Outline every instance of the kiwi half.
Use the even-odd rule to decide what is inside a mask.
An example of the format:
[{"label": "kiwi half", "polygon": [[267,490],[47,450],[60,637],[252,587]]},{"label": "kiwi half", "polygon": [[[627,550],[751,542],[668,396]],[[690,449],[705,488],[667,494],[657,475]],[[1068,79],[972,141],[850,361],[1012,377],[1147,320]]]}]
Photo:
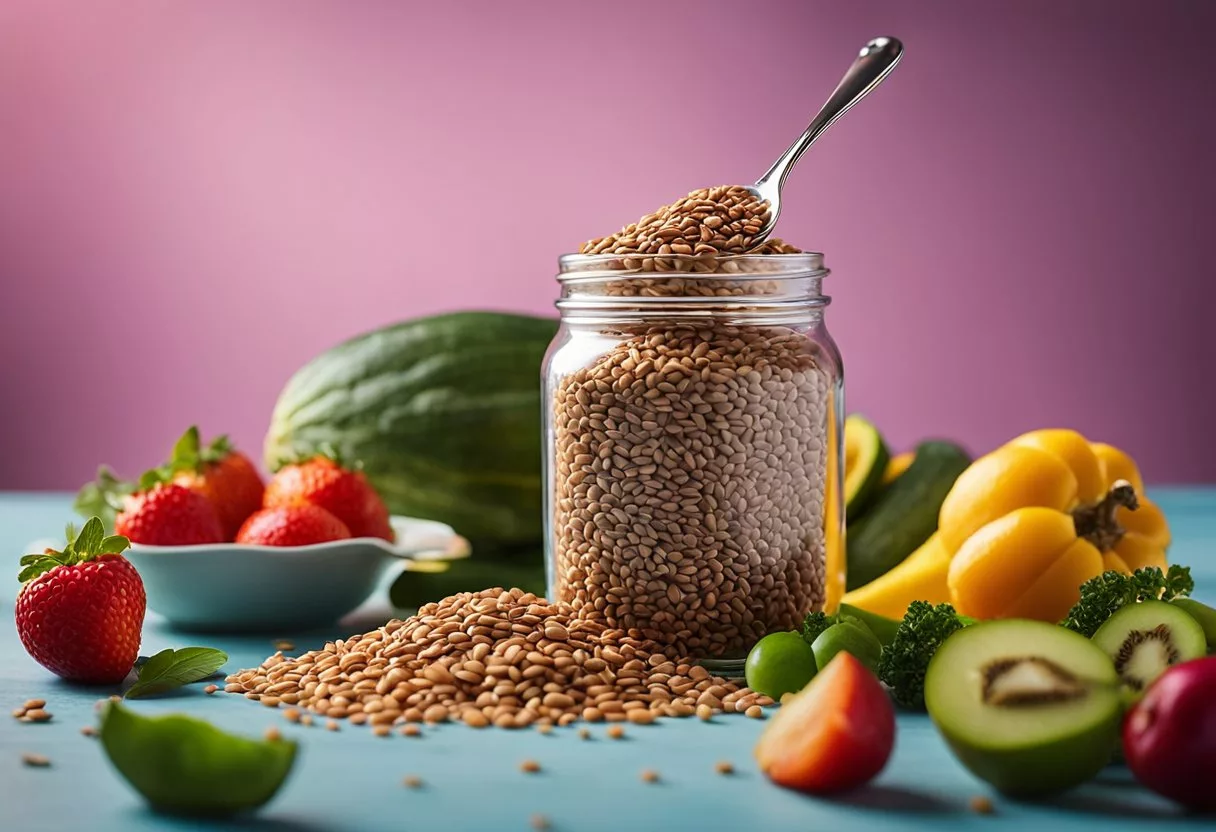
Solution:
[{"label": "kiwi half", "polygon": [[1061,791],[1090,779],[1107,764],[1118,742],[1122,712],[1119,681],[1110,657],[1093,642],[1072,631],[1044,622],[1011,619],[977,624],[956,632],[940,647],[929,666],[925,683],[925,699],[929,714],[956,756],[974,774],[1010,796],[1032,797]]},{"label": "kiwi half", "polygon": [[[1187,612],[1201,627],[1205,634],[1209,654],[1216,653],[1216,609],[1190,598],[1175,598],[1171,603]],[[842,611],[845,606],[841,604]]]},{"label": "kiwi half", "polygon": [[1123,607],[1108,619],[1093,636],[1093,640],[1112,660],[1122,682],[1134,693],[1142,692],[1171,665],[1205,656],[1207,647],[1205,634],[1201,625],[1182,608],[1166,602],[1149,600]]}]

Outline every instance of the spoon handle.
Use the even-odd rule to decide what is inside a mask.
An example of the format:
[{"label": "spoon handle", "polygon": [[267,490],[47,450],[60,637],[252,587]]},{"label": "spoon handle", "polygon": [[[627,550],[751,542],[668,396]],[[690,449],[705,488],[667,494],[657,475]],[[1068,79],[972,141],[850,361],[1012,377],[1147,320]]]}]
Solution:
[{"label": "spoon handle", "polygon": [[806,130],[773,165],[756,184],[758,188],[768,183],[776,176],[778,190],[782,187],[789,172],[813,142],[849,109],[878,85],[897,64],[903,52],[903,44],[893,37],[878,37],[867,43],[824,105]]}]

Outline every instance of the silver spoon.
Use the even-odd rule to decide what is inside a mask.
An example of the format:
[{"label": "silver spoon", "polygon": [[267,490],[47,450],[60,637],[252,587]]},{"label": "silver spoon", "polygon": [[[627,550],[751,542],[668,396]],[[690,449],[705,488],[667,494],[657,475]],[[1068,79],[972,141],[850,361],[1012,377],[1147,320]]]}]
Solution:
[{"label": "silver spoon", "polygon": [[763,243],[775,225],[781,209],[781,190],[790,171],[810,146],[849,109],[877,86],[892,70],[899,61],[903,51],[903,45],[899,40],[889,37],[878,37],[866,44],[837,87],[806,130],[753,186],[744,186],[760,199],[770,201],[770,220],[753,239],[753,248]]}]

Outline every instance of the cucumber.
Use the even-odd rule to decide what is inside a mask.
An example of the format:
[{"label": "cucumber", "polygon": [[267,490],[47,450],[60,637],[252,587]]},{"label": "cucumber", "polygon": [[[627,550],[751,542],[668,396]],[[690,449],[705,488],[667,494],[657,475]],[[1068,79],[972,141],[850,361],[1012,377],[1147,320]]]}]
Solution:
[{"label": "cucumber", "polygon": [[895,567],[916,550],[936,531],[940,507],[957,478],[970,465],[971,457],[959,445],[945,441],[926,441],[917,446],[913,460],[909,468],[885,490],[861,519],[849,525],[847,532],[847,586],[849,590],[865,585]]},{"label": "cucumber", "polygon": [[844,489],[846,504],[846,517],[849,522],[857,519],[877,495],[882,484],[889,457],[889,451],[881,435],[875,426],[862,416],[854,414],[846,417],[844,433],[846,459]]}]

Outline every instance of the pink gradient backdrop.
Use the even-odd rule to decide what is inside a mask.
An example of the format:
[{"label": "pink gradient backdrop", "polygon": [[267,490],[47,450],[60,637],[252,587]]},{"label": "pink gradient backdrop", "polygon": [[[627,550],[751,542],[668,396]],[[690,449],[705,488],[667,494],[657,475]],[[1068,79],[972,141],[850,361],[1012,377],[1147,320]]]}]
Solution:
[{"label": "pink gradient backdrop", "polygon": [[829,133],[790,179],[781,235],[827,253],[835,299],[828,319],[846,358],[850,407],[871,415],[900,447],[927,434],[954,436],[981,450],[1033,426],[1067,424],[1134,451],[1151,482],[1214,481],[1211,312],[1215,299],[1206,243],[1213,227],[1214,72],[1208,51],[1185,45],[1216,25],[1216,3],[1083,0],[888,2],[192,2],[3,0],[0,20],[0,488],[75,488],[103,459],[130,473],[158,460],[175,434],[193,421],[257,451],[279,386],[307,358],[347,336],[400,318],[465,307],[550,312],[556,255],[697,186],[754,179],[800,130],[866,38],[889,33],[906,40],[907,59],[885,85]]}]

